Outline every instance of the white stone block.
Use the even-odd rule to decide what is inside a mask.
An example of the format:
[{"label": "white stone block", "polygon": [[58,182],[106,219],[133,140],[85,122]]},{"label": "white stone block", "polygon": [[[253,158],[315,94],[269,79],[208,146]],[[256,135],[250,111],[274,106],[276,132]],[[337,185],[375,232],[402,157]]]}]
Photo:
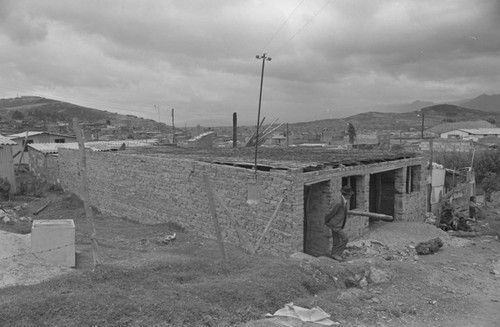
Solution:
[{"label": "white stone block", "polygon": [[60,266],[71,267],[76,267],[75,248],[75,227],[73,219],[58,219],[56,220],[34,220],[32,224],[31,241],[31,246],[33,254],[37,257]]}]

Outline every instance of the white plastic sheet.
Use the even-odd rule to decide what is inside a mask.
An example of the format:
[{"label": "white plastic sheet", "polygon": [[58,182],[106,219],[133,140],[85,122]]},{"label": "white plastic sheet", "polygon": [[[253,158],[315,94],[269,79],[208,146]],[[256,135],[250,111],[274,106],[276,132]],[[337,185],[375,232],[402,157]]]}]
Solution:
[{"label": "white plastic sheet", "polygon": [[317,306],[311,309],[304,308],[299,306],[293,305],[293,303],[287,303],[284,308],[278,310],[273,314],[267,314],[266,317],[284,317],[297,319],[301,321],[315,324],[323,326],[330,326],[337,325],[340,324],[329,319],[330,315]]}]

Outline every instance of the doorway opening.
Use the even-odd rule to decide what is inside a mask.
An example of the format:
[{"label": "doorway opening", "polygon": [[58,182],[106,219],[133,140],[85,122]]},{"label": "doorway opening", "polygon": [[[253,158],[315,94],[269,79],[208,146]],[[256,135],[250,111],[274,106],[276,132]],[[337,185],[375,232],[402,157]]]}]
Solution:
[{"label": "doorway opening", "polygon": [[369,207],[369,211],[371,212],[389,215],[394,217],[395,209],[395,170],[383,172],[370,175]]},{"label": "doorway opening", "polygon": [[332,197],[332,193],[330,185],[330,180],[307,185],[304,188],[304,216],[303,247],[303,252],[313,256],[323,256],[328,255],[330,251],[331,233],[330,229],[324,223],[325,216],[328,212],[329,208],[329,204]]}]

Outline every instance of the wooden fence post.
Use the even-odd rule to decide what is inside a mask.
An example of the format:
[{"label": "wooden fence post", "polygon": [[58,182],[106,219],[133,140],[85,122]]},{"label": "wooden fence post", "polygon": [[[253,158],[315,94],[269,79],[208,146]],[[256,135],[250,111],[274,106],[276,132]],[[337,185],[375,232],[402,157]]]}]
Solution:
[{"label": "wooden fence post", "polygon": [[204,182],[205,190],[207,194],[209,202],[209,207],[211,212],[213,223],[214,228],[221,255],[224,266],[227,264],[227,260],[220,227],[218,220],[217,215],[215,208],[213,192],[210,183],[208,176],[205,173],[203,177]]},{"label": "wooden fence post", "polygon": [[100,264],[98,256],[98,244],[96,238],[96,231],[93,213],[92,208],[90,202],[90,197],[88,187],[86,164],[86,160],[85,147],[82,133],[79,127],[78,122],[78,118],[73,118],[73,127],[79,144],[80,160],[81,188],[82,195],[83,199],[86,216],[91,226],[91,234],[90,238],[92,247],[93,261],[93,270],[95,271],[96,267]]}]

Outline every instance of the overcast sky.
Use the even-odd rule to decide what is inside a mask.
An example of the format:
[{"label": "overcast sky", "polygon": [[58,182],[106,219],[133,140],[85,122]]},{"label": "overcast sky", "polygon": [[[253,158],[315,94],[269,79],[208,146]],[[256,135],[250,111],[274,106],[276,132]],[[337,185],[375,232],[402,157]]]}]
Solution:
[{"label": "overcast sky", "polygon": [[475,97],[483,93],[500,93],[500,0],[264,0],[31,0],[0,0],[0,98],[37,95],[109,111],[158,119],[158,105],[162,122],[171,123],[170,108],[175,108],[175,126],[216,125],[232,125],[232,112],[237,112],[240,124],[256,124],[262,62],[254,57],[265,52],[273,59],[266,62],[261,114],[267,121],[294,122],[346,117],[380,103],[407,103],[415,100],[448,101]]}]

